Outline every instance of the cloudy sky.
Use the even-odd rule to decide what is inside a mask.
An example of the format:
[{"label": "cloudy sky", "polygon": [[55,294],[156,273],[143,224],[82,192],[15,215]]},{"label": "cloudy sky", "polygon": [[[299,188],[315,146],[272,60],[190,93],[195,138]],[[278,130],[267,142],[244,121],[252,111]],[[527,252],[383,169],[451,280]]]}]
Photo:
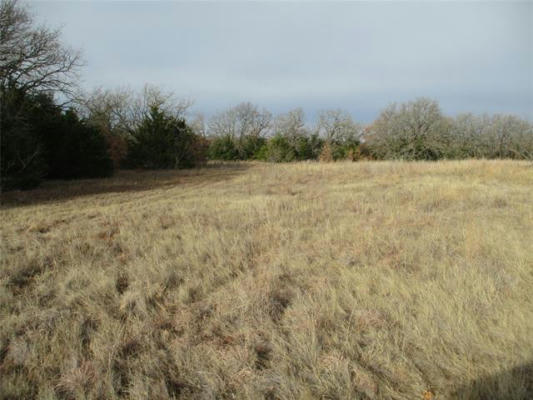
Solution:
[{"label": "cloudy sky", "polygon": [[62,26],[65,43],[82,49],[87,65],[83,72],[84,86],[90,88],[98,86],[113,87],[124,85],[140,87],[145,83],[157,84],[195,100],[194,110],[210,115],[242,101],[251,101],[276,113],[302,106],[311,121],[319,110],[331,108],[347,109],[358,121],[369,122],[388,104],[426,96],[438,100],[444,112],[452,115],[462,112],[507,112],[533,120],[533,2],[478,2],[474,3],[366,2],[339,3],[325,2],[143,2],[119,1],[63,2],[31,1],[36,18],[52,26]]}]

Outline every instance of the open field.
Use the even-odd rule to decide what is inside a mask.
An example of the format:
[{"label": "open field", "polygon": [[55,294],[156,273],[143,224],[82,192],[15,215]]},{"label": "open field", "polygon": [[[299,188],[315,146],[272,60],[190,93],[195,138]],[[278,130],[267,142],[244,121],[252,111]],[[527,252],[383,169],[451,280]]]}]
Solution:
[{"label": "open field", "polygon": [[514,161],[460,161],[429,163],[376,162],[320,164],[237,164],[192,171],[126,172],[102,181],[50,182],[36,191],[6,193],[1,211],[0,328],[0,399],[118,399],[264,399],[524,399],[533,394],[533,165]]}]

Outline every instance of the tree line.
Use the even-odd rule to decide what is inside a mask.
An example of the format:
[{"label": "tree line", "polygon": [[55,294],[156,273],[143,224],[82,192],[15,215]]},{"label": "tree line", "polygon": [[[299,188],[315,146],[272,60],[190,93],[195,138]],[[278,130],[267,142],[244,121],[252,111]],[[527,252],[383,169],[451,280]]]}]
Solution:
[{"label": "tree line", "polygon": [[2,190],[34,188],[44,179],[72,179],[110,176],[117,168],[190,168],[202,165],[208,160],[258,160],[274,162],[286,162],[302,160],[319,160],[323,161],[373,159],[431,160],[473,158],[498,158],[533,159],[533,123],[512,115],[482,115],[464,114],[453,117],[445,116],[436,101],[424,98],[401,104],[393,104],[384,109],[373,123],[365,125],[353,120],[350,114],[342,110],[322,111],[313,127],[307,124],[303,110],[298,108],[274,117],[268,110],[246,102],[214,115],[206,121],[202,115],[190,116],[191,101],[179,99],[171,92],[148,85],[138,92],[127,88],[104,89],[82,92],[76,84],[83,63],[79,52],[62,45],[60,31],[36,25],[29,11],[15,0],[0,0],[0,166]]}]

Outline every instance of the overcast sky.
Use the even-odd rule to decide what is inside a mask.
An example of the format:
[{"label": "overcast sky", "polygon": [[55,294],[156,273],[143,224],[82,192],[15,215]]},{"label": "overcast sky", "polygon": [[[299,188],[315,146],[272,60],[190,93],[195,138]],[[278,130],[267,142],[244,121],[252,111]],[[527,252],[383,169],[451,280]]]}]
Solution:
[{"label": "overcast sky", "polygon": [[83,72],[83,86],[90,88],[98,86],[113,87],[124,85],[140,87],[145,83],[157,84],[195,100],[194,110],[210,115],[242,101],[251,101],[276,113],[302,106],[311,121],[319,109],[346,108],[358,121],[369,122],[388,104],[426,96],[438,100],[444,112],[452,115],[462,112],[488,113],[505,112],[533,119],[533,2],[419,3],[362,2],[346,3],[319,2],[303,3],[257,2],[253,3],[159,2],[34,2],[30,4],[38,19],[52,26],[63,26],[64,42],[82,49],[87,65]]}]

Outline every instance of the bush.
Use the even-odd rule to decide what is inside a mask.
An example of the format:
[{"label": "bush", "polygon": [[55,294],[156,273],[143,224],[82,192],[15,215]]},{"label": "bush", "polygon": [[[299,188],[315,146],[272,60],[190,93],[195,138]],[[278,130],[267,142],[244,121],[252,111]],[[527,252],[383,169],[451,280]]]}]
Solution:
[{"label": "bush", "polygon": [[11,88],[2,92],[1,149],[2,189],[29,189],[38,185],[43,178],[67,179],[110,176],[114,170],[104,138],[98,130],[89,127],[79,119],[73,110],[63,112],[59,106],[55,105],[51,97],[43,94],[35,95],[26,94],[19,90]]},{"label": "bush", "polygon": [[314,134],[309,136],[303,136],[297,137],[294,141],[294,146],[296,154],[296,159],[301,160],[318,159],[324,142],[317,134]]},{"label": "bush", "polygon": [[34,97],[27,96],[21,91],[11,88],[9,89],[0,89],[0,128],[1,138],[0,142],[1,174],[1,190],[22,189],[30,189],[37,186],[46,174],[46,165],[43,154],[43,147],[37,127],[31,123],[30,115],[40,108]]},{"label": "bush", "polygon": [[247,135],[240,139],[238,148],[239,150],[239,159],[244,160],[253,159],[257,159],[260,149],[266,144],[267,140],[260,136],[251,135]]},{"label": "bush", "polygon": [[230,136],[220,136],[222,137],[217,137],[211,140],[208,150],[208,158],[212,160],[220,160],[233,161],[239,159],[239,154],[233,140]]},{"label": "bush", "polygon": [[255,159],[273,162],[289,162],[299,160],[317,159],[322,147],[323,141],[316,135],[308,136],[288,137],[279,133],[278,133],[267,141],[259,150],[256,154]]},{"label": "bush", "polygon": [[45,156],[48,167],[47,178],[58,179],[93,178],[110,176],[113,172],[113,162],[110,158],[106,141],[102,133],[95,128],[89,126],[78,118],[74,110],[69,110],[65,113],[60,113],[52,117],[41,127],[40,132],[45,148]]},{"label": "bush", "polygon": [[331,156],[333,160],[349,160],[353,161],[356,160],[356,155],[358,151],[358,144],[346,143],[338,143],[332,142],[330,145]]},{"label": "bush", "polygon": [[266,152],[266,160],[272,162],[289,162],[295,160],[296,156],[296,152],[289,142],[287,138],[280,134],[277,134],[269,140],[267,145]]},{"label": "bush", "polygon": [[322,148],[321,152],[319,156],[319,161],[322,162],[330,162],[334,161],[333,155],[330,143],[329,142],[325,142]]},{"label": "bush", "polygon": [[190,146],[187,153],[189,156],[182,159],[182,167],[187,168],[191,168],[200,166],[206,164],[207,160],[207,156],[209,145],[209,143],[207,139],[201,136],[194,134],[193,140],[190,142]]},{"label": "bush", "polygon": [[112,133],[104,133],[104,137],[108,148],[109,155],[113,163],[114,169],[119,169],[122,165],[127,156],[128,150],[128,143],[125,137]]},{"label": "bush", "polygon": [[268,155],[268,142],[267,142],[261,146],[261,147],[256,153],[254,157],[254,159],[262,161],[267,161]]},{"label": "bush", "polygon": [[264,155],[264,149],[262,149],[268,140],[260,136],[252,135],[247,135],[240,138],[235,138],[229,135],[223,135],[212,139],[209,146],[208,155],[209,159],[216,160],[224,160],[228,161],[258,159],[263,159]]},{"label": "bush", "polygon": [[191,168],[205,161],[206,143],[196,135],[184,120],[169,116],[154,105],[134,133],[129,148],[126,165],[133,168],[161,169],[168,168]]}]

